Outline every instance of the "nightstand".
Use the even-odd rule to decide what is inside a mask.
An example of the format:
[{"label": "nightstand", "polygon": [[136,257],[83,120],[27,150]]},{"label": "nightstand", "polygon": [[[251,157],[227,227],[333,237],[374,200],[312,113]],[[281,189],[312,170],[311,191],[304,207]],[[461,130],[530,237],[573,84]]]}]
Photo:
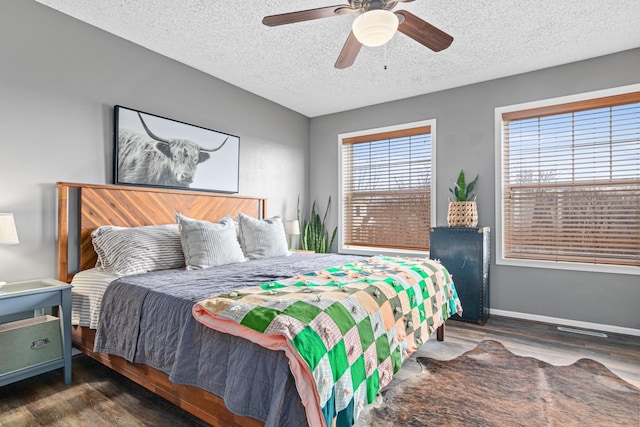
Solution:
[{"label": "nightstand", "polygon": [[[66,385],[71,383],[71,285],[52,279],[35,280],[9,283],[0,287],[0,386],[4,385],[60,368],[64,368],[64,380]],[[40,316],[2,324],[3,319],[10,319],[12,314],[39,309],[58,306],[58,317],[50,316]]]}]

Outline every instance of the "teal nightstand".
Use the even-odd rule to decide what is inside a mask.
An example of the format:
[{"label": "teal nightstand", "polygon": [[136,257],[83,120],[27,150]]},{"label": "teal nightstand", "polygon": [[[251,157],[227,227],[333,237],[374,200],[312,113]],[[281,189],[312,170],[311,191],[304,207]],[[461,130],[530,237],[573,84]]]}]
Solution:
[{"label": "teal nightstand", "polygon": [[[51,278],[3,284],[0,288],[0,387],[13,382],[63,367],[65,384],[71,383],[71,285]],[[3,323],[3,319],[10,319],[12,314],[44,308],[47,307],[58,307],[58,317],[48,316],[40,316],[12,322]]]}]

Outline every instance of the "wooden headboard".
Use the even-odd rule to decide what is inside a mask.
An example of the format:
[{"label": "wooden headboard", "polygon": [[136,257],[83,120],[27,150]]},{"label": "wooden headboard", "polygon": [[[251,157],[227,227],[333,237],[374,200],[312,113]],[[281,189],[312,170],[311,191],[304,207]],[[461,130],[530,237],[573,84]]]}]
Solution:
[{"label": "wooden headboard", "polygon": [[[79,271],[94,267],[97,258],[91,241],[91,234],[98,226],[111,225],[130,227],[148,225],[175,223],[175,214],[179,212],[187,216],[203,220],[216,221],[225,216],[235,216],[240,212],[259,218],[266,216],[266,199],[257,197],[190,191],[161,189],[145,187],[83,184],[59,182],[57,186],[58,190],[58,280],[70,282],[74,274],[69,272],[69,250],[77,247],[69,239],[75,239],[76,234],[69,227],[78,227],[77,233],[78,265]],[[77,209],[69,209],[77,204]]]}]

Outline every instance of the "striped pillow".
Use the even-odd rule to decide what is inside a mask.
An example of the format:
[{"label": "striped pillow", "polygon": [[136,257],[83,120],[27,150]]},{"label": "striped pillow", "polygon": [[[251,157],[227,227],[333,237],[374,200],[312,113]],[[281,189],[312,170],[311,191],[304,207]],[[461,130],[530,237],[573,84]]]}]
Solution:
[{"label": "striped pillow", "polygon": [[[127,227],[115,226],[101,226],[92,232],[91,237],[92,235],[92,240],[103,234],[110,232],[117,229],[124,229]],[[101,255],[99,254],[94,245],[94,249],[98,255],[96,264],[95,268],[101,271],[106,272],[106,268],[103,267],[103,263]]]},{"label": "striped pillow", "polygon": [[151,271],[182,268],[185,264],[180,238],[179,227],[175,224],[168,224],[164,225],[135,227],[131,228],[106,226],[96,229],[92,234],[92,240],[94,248],[98,256],[98,261],[96,267],[108,272],[122,275],[143,273]]},{"label": "striped pillow", "polygon": [[282,220],[280,216],[276,216],[265,219],[257,219],[239,212],[238,216],[242,248],[245,254],[249,259],[253,259],[284,256],[290,255],[285,232]]},{"label": "striped pillow", "polygon": [[231,217],[225,217],[217,223],[190,218],[178,213],[176,219],[180,227],[181,242],[187,269],[201,269],[246,261],[237,238],[235,223]]}]

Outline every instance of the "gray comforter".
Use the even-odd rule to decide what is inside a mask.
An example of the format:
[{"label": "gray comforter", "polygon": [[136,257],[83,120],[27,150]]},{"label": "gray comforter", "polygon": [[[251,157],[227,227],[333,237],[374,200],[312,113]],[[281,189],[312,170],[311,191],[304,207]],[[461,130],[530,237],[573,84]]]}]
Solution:
[{"label": "gray comforter", "polygon": [[166,373],[173,382],[198,386],[223,398],[228,409],[237,414],[250,416],[265,421],[266,426],[307,426],[306,416],[284,353],[267,350],[248,341],[212,330],[195,321],[190,310],[195,303],[220,293],[290,277],[306,272],[358,260],[365,257],[330,254],[295,253],[288,257],[263,259],[194,271],[172,270],[123,277],[110,284],[104,294],[94,349],[98,351],[118,355],[132,362],[147,364]]}]

